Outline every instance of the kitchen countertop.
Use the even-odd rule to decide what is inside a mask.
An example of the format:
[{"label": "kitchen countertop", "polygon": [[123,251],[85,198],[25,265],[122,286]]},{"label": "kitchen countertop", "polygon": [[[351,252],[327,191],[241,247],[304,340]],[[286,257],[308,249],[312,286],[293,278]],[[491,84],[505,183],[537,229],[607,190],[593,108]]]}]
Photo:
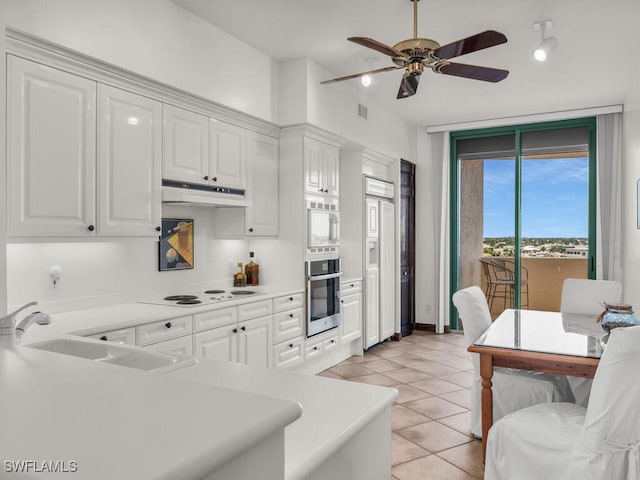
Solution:
[{"label": "kitchen countertop", "polygon": [[[0,415],[0,449],[3,461],[34,461],[41,466],[44,461],[64,461],[68,469],[71,461],[76,462],[78,478],[97,479],[201,479],[247,449],[300,417],[300,406],[293,402],[181,379],[177,377],[146,372],[18,346],[14,349],[0,348],[0,383],[2,387]],[[54,473],[32,473],[32,478],[61,475]]]},{"label": "kitchen countertop", "polygon": [[252,368],[244,365],[201,359],[198,364],[172,372],[167,375],[241,391],[261,394],[302,404],[302,417],[285,428],[285,480],[301,480],[315,468],[339,450],[341,446],[392,403],[399,394],[396,389],[321,377],[298,374],[281,370]]}]

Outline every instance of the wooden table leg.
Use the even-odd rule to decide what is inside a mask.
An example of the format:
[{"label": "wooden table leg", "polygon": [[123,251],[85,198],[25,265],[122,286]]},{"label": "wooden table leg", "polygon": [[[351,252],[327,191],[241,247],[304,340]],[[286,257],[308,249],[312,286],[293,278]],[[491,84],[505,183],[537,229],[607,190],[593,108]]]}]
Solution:
[{"label": "wooden table leg", "polygon": [[491,354],[481,353],[480,356],[480,373],[482,380],[481,405],[482,417],[482,439],[483,461],[486,457],[486,446],[488,437],[488,433],[493,423],[493,410],[492,387],[493,365],[493,358]]}]

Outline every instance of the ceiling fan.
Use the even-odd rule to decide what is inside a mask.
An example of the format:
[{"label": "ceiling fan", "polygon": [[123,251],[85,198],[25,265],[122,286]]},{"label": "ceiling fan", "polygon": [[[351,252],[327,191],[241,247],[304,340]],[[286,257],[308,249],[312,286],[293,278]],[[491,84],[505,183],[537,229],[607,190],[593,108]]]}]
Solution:
[{"label": "ceiling fan", "polygon": [[509,73],[507,70],[450,62],[449,59],[505,43],[507,39],[505,35],[496,31],[489,30],[442,46],[432,39],[418,38],[417,33],[417,4],[418,0],[410,0],[413,4],[414,15],[413,38],[401,41],[391,47],[368,37],[349,37],[348,40],[384,54],[390,56],[395,66],[386,67],[341,77],[321,82],[323,84],[342,81],[377,73],[405,68],[398,93],[397,99],[410,97],[416,93],[420,76],[425,68],[430,68],[437,73],[496,83],[506,78]]}]

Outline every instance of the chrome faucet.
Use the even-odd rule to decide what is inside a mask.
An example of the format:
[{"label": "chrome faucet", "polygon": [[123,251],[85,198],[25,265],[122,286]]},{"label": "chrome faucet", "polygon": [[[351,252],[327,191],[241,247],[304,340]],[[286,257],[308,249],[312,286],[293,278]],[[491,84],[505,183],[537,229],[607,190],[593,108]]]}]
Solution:
[{"label": "chrome faucet", "polygon": [[8,314],[0,319],[0,346],[12,346],[18,344],[27,328],[34,323],[41,325],[46,325],[50,324],[52,320],[50,316],[42,312],[37,311],[30,314],[23,318],[17,326],[15,325],[17,314],[27,308],[38,304],[33,301]]}]

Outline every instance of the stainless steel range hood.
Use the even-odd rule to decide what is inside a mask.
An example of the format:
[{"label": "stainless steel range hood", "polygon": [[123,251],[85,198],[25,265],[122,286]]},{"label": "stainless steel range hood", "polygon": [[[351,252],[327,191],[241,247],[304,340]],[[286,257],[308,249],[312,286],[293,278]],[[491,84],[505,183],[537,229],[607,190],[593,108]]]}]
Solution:
[{"label": "stainless steel range hood", "polygon": [[251,205],[251,202],[246,199],[244,195],[244,190],[240,190],[221,187],[209,187],[186,183],[167,180],[163,180],[162,195],[162,202],[166,204],[171,204],[185,206],[190,205],[220,207],[246,207]]}]

